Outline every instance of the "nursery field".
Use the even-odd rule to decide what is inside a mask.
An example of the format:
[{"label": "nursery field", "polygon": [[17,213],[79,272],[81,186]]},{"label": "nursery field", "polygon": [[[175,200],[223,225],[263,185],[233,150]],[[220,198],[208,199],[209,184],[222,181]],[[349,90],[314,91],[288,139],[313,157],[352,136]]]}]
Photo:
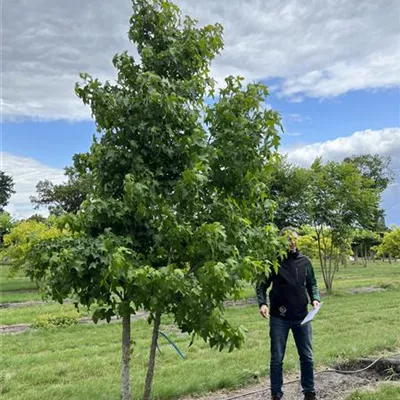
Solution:
[{"label": "nursery field", "polygon": [[[87,316],[88,312],[78,315],[71,304],[42,303],[33,283],[23,276],[7,279],[7,267],[3,266],[1,270],[1,300],[0,319],[2,327],[24,324],[28,327],[20,334],[1,334],[1,396],[3,400],[98,399],[118,399],[120,388],[120,356],[121,326],[119,322],[107,324],[80,323],[45,329],[33,327],[45,315],[65,315],[80,318]],[[400,353],[400,263],[371,263],[366,267],[359,265],[350,265],[338,272],[332,295],[323,297],[324,305],[313,324],[316,370],[320,371],[362,357],[390,356]],[[239,303],[228,307],[227,314],[235,324],[245,326],[248,338],[242,348],[231,353],[212,350],[198,338],[190,348],[190,337],[178,331],[171,318],[165,317],[160,328],[179,348],[185,356],[184,361],[164,339],[160,339],[160,352],[157,356],[154,384],[153,399],[172,399],[195,394],[199,395],[225,388],[231,390],[250,385],[267,385],[269,351],[268,322],[259,316],[257,305]],[[151,333],[151,327],[144,318],[138,318],[132,324],[133,347],[131,376],[134,398],[139,399],[143,390]],[[358,389],[348,396],[348,400],[391,399],[400,399],[400,388],[396,382],[390,382],[365,390]],[[285,361],[285,371],[292,375],[298,373],[298,362],[293,340],[290,338]],[[246,293],[249,298],[254,296],[253,288],[249,288]],[[395,374],[388,372],[387,380],[396,378]],[[321,277],[319,277],[320,289],[324,292]],[[218,395],[223,392],[216,392],[215,399],[223,398]]]}]

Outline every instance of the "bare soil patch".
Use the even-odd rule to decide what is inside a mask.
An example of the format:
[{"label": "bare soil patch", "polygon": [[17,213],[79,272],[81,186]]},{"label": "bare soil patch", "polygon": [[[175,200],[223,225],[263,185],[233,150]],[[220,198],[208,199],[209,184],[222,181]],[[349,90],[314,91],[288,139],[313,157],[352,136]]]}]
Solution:
[{"label": "bare soil patch", "polygon": [[368,287],[365,287],[355,288],[348,290],[348,293],[355,294],[365,293],[378,292],[382,292],[386,290],[385,288],[379,287],[372,286]]},{"label": "bare soil patch", "polygon": [[[318,371],[315,377],[317,397],[320,400],[344,400],[356,389],[361,387],[373,389],[381,381],[387,379],[396,380],[400,380],[400,355],[389,358],[383,358],[376,363],[368,370],[352,374],[347,374],[336,372],[331,372]],[[223,390],[211,393],[201,396],[190,396],[181,398],[181,400],[265,400],[270,398],[269,382],[267,377],[264,382],[236,390],[231,391]],[[283,400],[302,400],[303,398],[298,375],[287,375],[285,379]],[[365,368],[375,360],[367,358],[353,361],[336,367],[336,369],[343,371],[356,371]]]}]

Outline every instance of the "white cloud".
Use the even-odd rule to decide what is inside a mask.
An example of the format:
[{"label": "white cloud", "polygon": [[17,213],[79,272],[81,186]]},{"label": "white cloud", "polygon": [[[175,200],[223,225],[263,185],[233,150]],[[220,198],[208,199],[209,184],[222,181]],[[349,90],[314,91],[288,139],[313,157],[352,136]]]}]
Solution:
[{"label": "white cloud", "polygon": [[308,166],[314,161],[316,157],[321,157],[325,160],[333,160],[338,161],[348,156],[364,154],[368,154],[391,155],[393,164],[400,167],[400,128],[387,128],[380,130],[368,130],[356,132],[347,137],[339,137],[333,140],[298,146],[295,148],[284,148],[280,151],[287,153],[290,161],[299,165]]},{"label": "white cloud", "polygon": [[347,137],[340,137],[329,141],[303,145],[299,145],[293,148],[282,148],[280,152],[288,154],[288,160],[294,164],[309,167],[316,157],[322,157],[324,161],[339,161],[348,156],[366,154],[375,154],[391,157],[391,167],[395,174],[395,180],[386,190],[383,195],[383,200],[382,204],[386,212],[388,224],[395,223],[400,225],[400,128],[388,128],[380,130],[368,130],[356,132]]},{"label": "white cloud", "polygon": [[[329,97],[359,89],[375,89],[393,87],[400,84],[400,32],[398,26],[398,1],[336,0],[317,1],[291,0],[286,1],[232,0],[228,2],[209,0],[177,0],[183,11],[198,19],[201,24],[219,22],[225,26],[225,48],[221,56],[217,57],[212,69],[213,74],[220,82],[227,74],[239,74],[245,76],[247,81],[279,78],[282,83],[274,88],[283,95],[298,101],[304,96]],[[74,83],[79,80],[78,73],[84,71],[102,79],[112,79],[114,75],[111,59],[115,53],[125,50],[135,52],[126,35],[131,8],[130,0],[107,1],[89,0],[84,1],[72,0],[65,2],[50,0],[25,1],[15,0],[3,3],[3,86],[2,103],[3,119],[10,120],[25,118],[78,120],[90,118],[90,111],[81,104],[74,94]]]},{"label": "white cloud", "polygon": [[1,169],[8,175],[12,176],[15,186],[14,188],[16,192],[10,199],[9,205],[5,209],[16,218],[25,218],[37,212],[30,203],[30,196],[36,195],[36,184],[41,180],[47,179],[55,183],[61,183],[66,179],[62,170],[45,165],[31,158],[21,157],[4,152],[1,153]]},{"label": "white cloud", "polygon": [[285,119],[291,121],[298,123],[309,122],[313,121],[312,120],[311,118],[305,115],[297,114],[298,113],[293,113],[285,116]]},{"label": "white cloud", "polygon": [[[347,137],[341,137],[329,141],[297,146],[293,148],[282,148],[281,153],[287,153],[290,162],[304,166],[309,166],[316,157],[323,157],[324,161],[333,160],[339,161],[348,156],[362,154],[376,154],[392,157],[392,168],[396,175],[395,181],[385,192],[383,198],[383,206],[387,213],[387,224],[393,223],[400,224],[400,128],[387,128],[380,130],[369,130],[357,132]],[[13,177],[15,183],[16,194],[12,196],[7,210],[17,218],[28,217],[36,212],[31,205],[29,197],[35,194],[37,181],[47,179],[55,183],[62,183],[65,178],[62,170],[45,165],[33,159],[18,156],[2,152],[2,170]]]}]

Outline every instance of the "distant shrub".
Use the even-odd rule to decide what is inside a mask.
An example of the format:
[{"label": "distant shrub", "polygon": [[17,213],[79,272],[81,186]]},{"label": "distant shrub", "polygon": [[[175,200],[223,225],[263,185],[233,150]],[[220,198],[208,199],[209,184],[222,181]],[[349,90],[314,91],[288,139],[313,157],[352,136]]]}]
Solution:
[{"label": "distant shrub", "polygon": [[67,327],[78,323],[78,316],[76,312],[62,312],[60,313],[46,314],[42,314],[37,317],[33,326],[37,328],[47,329],[63,327]]}]

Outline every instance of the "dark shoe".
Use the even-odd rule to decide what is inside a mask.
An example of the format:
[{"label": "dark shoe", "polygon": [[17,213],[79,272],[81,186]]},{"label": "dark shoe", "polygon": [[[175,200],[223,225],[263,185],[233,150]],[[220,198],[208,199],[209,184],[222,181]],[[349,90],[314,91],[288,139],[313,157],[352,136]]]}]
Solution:
[{"label": "dark shoe", "polygon": [[283,394],[281,393],[273,395],[272,394],[271,400],[281,400],[283,398]]},{"label": "dark shoe", "polygon": [[313,392],[308,392],[304,393],[304,400],[316,400],[316,394]]}]

